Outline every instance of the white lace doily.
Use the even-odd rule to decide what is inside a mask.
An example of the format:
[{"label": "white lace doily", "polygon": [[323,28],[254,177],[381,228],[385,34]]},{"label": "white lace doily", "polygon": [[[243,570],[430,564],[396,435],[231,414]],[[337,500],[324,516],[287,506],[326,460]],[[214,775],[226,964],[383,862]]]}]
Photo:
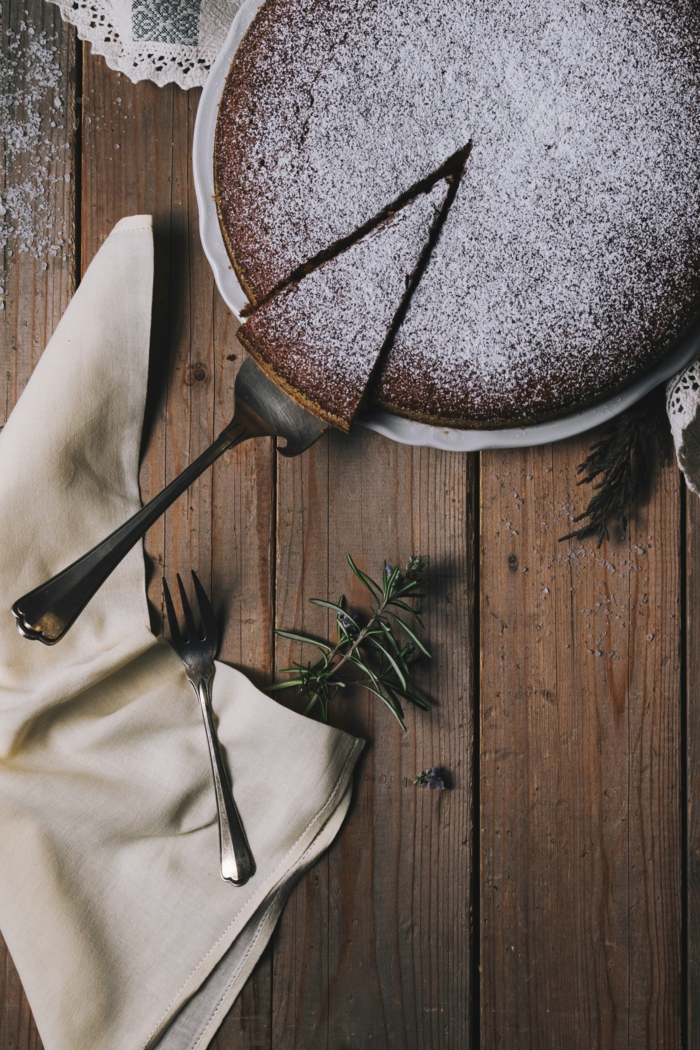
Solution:
[{"label": "white lace doily", "polygon": [[666,404],[679,466],[685,476],[688,487],[695,493],[700,494],[700,357],[696,357],[685,369],[668,382]]},{"label": "white lace doily", "polygon": [[103,56],[110,67],[128,76],[134,82],[149,78],[160,86],[173,81],[185,90],[202,85],[225,39],[233,19],[243,0],[52,0],[58,5],[65,20],[75,25],[79,38],[90,42],[94,52]]}]

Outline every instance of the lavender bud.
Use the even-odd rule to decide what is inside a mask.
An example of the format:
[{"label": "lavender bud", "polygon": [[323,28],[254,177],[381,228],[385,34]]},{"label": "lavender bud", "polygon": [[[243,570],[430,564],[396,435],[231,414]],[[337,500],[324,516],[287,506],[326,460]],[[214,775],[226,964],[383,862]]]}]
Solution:
[{"label": "lavender bud", "polygon": [[417,785],[428,785],[431,790],[445,790],[446,786],[444,770],[439,767],[433,766],[420,773],[414,782]]},{"label": "lavender bud", "polygon": [[442,773],[443,773],[442,769],[434,766],[427,772],[426,781],[430,789],[445,790],[445,784]]}]

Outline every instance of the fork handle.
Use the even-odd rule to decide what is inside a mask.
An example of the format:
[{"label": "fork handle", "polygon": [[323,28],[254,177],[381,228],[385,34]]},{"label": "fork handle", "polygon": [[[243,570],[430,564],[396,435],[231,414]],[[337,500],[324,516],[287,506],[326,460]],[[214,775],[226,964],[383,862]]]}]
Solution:
[{"label": "fork handle", "polygon": [[12,608],[19,631],[26,637],[51,646],[62,638],[107,578],[136,543],[165,511],[191,484],[201,474],[227,450],[256,435],[241,424],[231,423],[214,442],[162,491],[139,511],[91,550],[54,576],[16,601]]},{"label": "fork handle", "polygon": [[238,886],[247,882],[255,870],[255,865],[228,781],[214,725],[211,698],[211,679],[200,679],[195,688],[201,707],[209,748],[218,814],[220,850],[220,868],[222,878]]}]

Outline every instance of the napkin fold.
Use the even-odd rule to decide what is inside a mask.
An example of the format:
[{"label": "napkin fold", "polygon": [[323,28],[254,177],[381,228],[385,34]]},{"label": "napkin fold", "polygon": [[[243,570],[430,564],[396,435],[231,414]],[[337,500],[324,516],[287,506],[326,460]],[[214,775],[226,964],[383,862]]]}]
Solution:
[{"label": "napkin fold", "polygon": [[292,713],[259,692],[240,672],[219,663],[214,683],[214,706],[240,812],[258,866],[247,886],[236,888],[220,879],[216,809],[201,713],[181,663],[169,644],[151,634],[145,593],[143,552],[138,546],[119,566],[61,643],[51,648],[21,638],[10,611],[12,601],[78,557],[139,508],[138,458],[146,390],[153,270],[151,217],[138,215],[120,221],[94,259],[0,437],[0,585],[5,611],[0,617],[0,925],[30,1001],[46,1050],[199,1050],[208,1044],[263,950],[295,880],[335,838],[349,804],[353,769],[363,741]]}]

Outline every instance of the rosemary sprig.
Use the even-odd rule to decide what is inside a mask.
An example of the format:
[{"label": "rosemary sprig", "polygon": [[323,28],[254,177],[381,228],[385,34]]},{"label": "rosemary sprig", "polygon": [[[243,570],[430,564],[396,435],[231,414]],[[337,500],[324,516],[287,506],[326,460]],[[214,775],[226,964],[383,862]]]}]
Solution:
[{"label": "rosemary sprig", "polygon": [[328,720],[329,705],[339,690],[357,684],[384,701],[405,732],[402,699],[426,711],[429,705],[411,688],[409,663],[420,653],[429,658],[430,654],[414,630],[398,613],[406,614],[422,625],[420,618],[409,602],[418,598],[422,563],[420,557],[412,556],[404,569],[384,563],[380,583],[358,568],[351,556],[346,554],[348,564],[369,595],[373,611],[363,624],[359,616],[348,612],[344,595],[336,603],[320,599],[310,599],[311,603],[332,610],[335,614],[337,642],[333,645],[299,632],[277,629],[276,634],[289,640],[316,648],[321,654],[316,663],[296,664],[279,672],[293,677],[270,686],[271,691],[299,688],[298,696],[307,700],[305,714],[309,713],[318,703],[324,721]]},{"label": "rosemary sprig", "polygon": [[611,422],[605,429],[601,438],[592,445],[589,455],[577,468],[577,474],[584,475],[577,484],[590,484],[600,478],[593,486],[594,494],[584,512],[573,519],[574,523],[588,519],[584,525],[564,536],[560,540],[596,536],[598,548],[609,538],[609,525],[618,521],[624,532],[631,508],[642,505],[648,496],[657,466],[665,461],[667,453],[668,431],[662,391],[654,390]]}]

